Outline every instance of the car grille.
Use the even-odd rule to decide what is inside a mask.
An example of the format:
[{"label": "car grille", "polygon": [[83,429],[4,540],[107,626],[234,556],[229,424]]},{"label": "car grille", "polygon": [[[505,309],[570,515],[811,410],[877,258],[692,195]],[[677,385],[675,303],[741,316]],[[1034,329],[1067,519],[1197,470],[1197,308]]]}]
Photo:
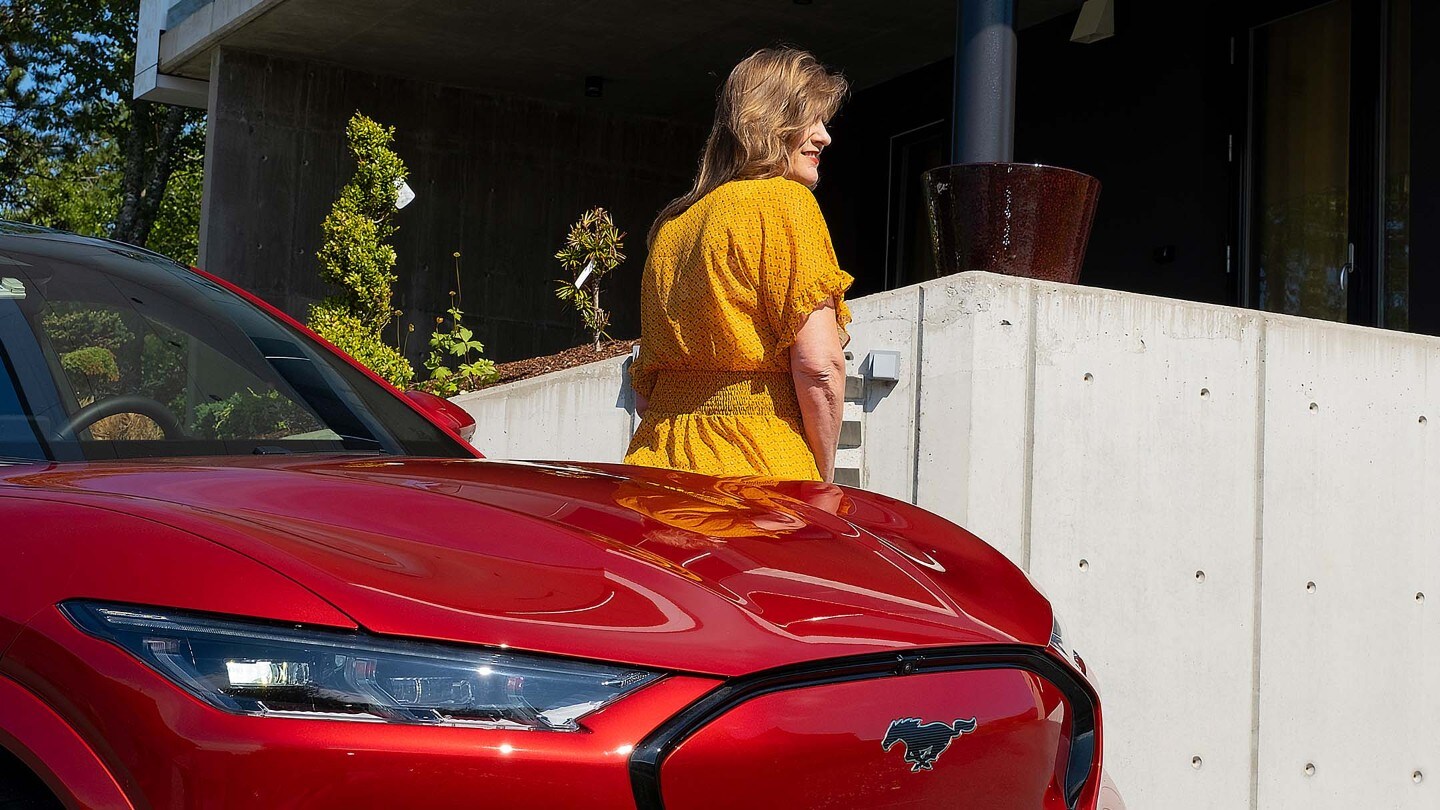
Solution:
[{"label": "car grille", "polygon": [[1077,676],[1037,647],[977,646],[824,661],[731,680],[663,725],[637,747],[629,762],[637,805],[642,810],[692,810],[703,807],[792,808],[808,807],[923,808],[957,807],[1075,810],[1088,779],[1097,777],[1094,694]]}]

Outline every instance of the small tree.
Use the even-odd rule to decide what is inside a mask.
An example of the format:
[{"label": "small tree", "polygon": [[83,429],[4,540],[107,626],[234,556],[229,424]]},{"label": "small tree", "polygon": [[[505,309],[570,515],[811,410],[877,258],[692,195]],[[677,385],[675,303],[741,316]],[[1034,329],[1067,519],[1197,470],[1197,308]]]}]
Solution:
[{"label": "small tree", "polygon": [[343,290],[310,308],[308,326],[396,387],[405,387],[414,376],[414,369],[398,350],[384,342],[382,331],[396,314],[392,306],[392,286],[397,277],[393,270],[397,257],[394,248],[386,243],[396,230],[390,221],[396,210],[398,188],[408,174],[403,162],[391,148],[395,129],[382,126],[358,112],[349,121],[346,132],[350,151],[357,164],[355,176],[347,183],[323,225],[324,241],[317,254],[321,278]]},{"label": "small tree", "polygon": [[609,325],[609,313],[600,306],[601,280],[626,259],[622,251],[625,234],[616,228],[609,213],[604,208],[596,207],[586,212],[570,229],[564,245],[555,256],[571,277],[569,281],[558,279],[557,297],[568,302],[579,311],[585,324],[593,333],[594,347],[598,352],[602,338],[609,338],[604,329]]}]

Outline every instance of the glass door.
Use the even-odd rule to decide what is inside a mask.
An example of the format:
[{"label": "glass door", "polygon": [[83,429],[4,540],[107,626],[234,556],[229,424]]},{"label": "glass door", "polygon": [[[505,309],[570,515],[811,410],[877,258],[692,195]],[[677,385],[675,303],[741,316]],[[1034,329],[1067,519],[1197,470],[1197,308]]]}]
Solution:
[{"label": "glass door", "polygon": [[887,232],[886,290],[937,278],[939,274],[931,241],[929,221],[924,194],[923,172],[947,164],[950,129],[948,120],[939,120],[895,135],[890,138],[890,179]]},{"label": "glass door", "polygon": [[1408,278],[1408,4],[1403,0],[1331,0],[1322,3],[1263,0],[1251,6],[1251,17],[1238,41],[1246,44],[1247,123],[1241,186],[1241,303],[1267,311],[1335,321],[1405,328]]},{"label": "glass door", "polygon": [[1251,281],[1254,307],[1270,311],[1338,321],[1348,320],[1348,276],[1353,270],[1350,242],[1350,110],[1351,0],[1334,1],[1255,28],[1252,34],[1252,120]]}]

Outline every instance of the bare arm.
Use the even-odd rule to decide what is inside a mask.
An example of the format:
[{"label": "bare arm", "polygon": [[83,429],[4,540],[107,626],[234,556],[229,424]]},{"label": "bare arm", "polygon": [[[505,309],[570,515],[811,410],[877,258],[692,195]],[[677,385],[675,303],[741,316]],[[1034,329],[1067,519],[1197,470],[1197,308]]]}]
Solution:
[{"label": "bare arm", "polygon": [[811,313],[796,335],[795,342],[790,348],[790,364],[802,418],[807,443],[815,457],[822,480],[828,482],[833,480],[835,456],[842,418],[845,370],[843,348],[840,341],[834,302],[830,301]]}]

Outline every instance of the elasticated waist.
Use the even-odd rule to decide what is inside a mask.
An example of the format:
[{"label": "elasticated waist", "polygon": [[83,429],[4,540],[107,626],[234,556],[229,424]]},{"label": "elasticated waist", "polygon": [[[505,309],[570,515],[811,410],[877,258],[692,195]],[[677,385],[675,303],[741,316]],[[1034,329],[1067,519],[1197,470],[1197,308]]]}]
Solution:
[{"label": "elasticated waist", "polygon": [[657,373],[655,386],[649,398],[649,409],[659,414],[758,415],[800,416],[792,376],[787,373],[712,371],[701,372],[662,370]]}]

